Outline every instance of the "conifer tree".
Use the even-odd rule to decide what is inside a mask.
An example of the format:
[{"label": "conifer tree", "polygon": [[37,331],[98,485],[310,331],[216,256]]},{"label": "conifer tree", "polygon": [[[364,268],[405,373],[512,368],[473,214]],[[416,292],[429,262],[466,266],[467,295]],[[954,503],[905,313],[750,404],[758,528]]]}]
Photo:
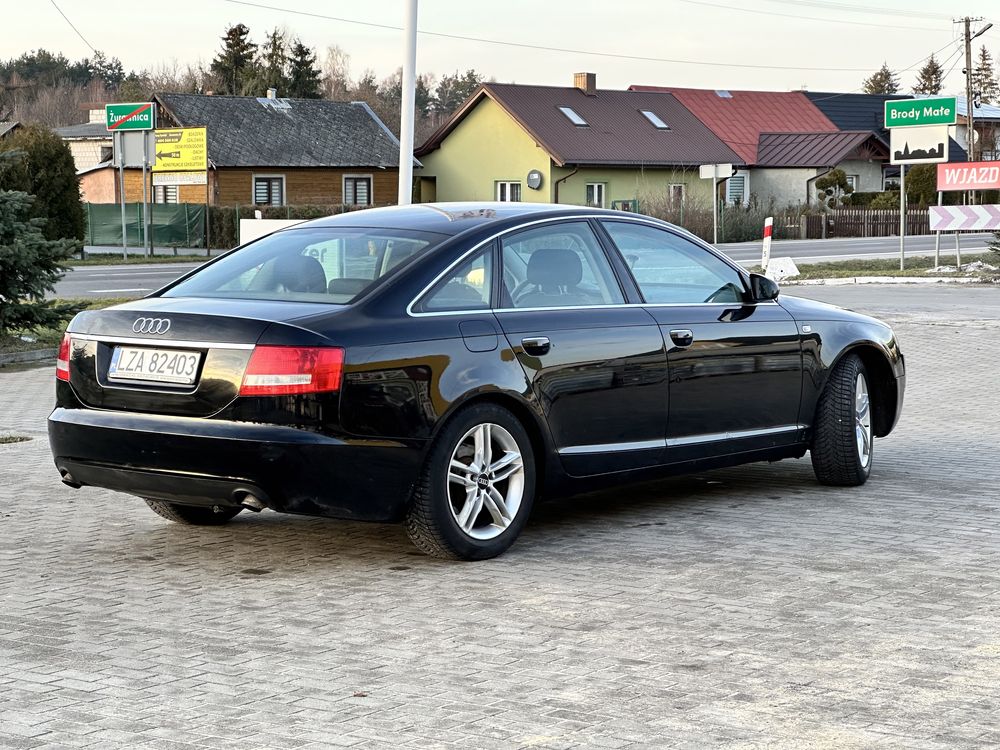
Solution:
[{"label": "conifer tree", "polygon": [[212,61],[210,71],[216,77],[217,93],[237,95],[249,94],[257,72],[256,58],[258,46],[249,39],[250,30],[245,24],[236,24],[226,30],[225,34],[222,38],[223,48]]},{"label": "conifer tree", "polygon": [[863,88],[864,92],[868,94],[894,94],[898,92],[899,88],[899,83],[897,75],[889,68],[885,61],[882,67],[875,73],[864,81]]},{"label": "conifer tree", "polygon": [[317,60],[315,52],[296,38],[292,43],[289,58],[289,83],[288,88],[290,97],[316,99],[321,97],[321,74],[316,65]]},{"label": "conifer tree", "polygon": [[932,53],[926,64],[919,70],[917,81],[913,88],[913,94],[937,95],[941,93],[943,74],[943,68]]},{"label": "conifer tree", "polygon": [[998,81],[993,59],[984,44],[979,52],[972,75],[972,88],[979,102],[986,104],[996,103],[1000,98],[1000,85]]},{"label": "conifer tree", "polygon": [[[78,241],[70,239],[48,240],[42,232],[47,220],[31,216],[35,198],[22,190],[0,190],[0,339],[14,331],[54,326],[67,319],[76,312],[77,307],[45,300],[46,293],[53,291],[55,284],[67,269],[63,263],[78,246]],[[23,151],[0,152],[0,180],[10,169],[16,169],[24,158]]]}]

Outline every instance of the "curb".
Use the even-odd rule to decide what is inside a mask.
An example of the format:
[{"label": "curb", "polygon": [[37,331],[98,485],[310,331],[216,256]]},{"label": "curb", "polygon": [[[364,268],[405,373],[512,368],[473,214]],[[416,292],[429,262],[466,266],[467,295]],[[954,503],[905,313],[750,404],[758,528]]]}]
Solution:
[{"label": "curb", "polygon": [[799,280],[789,279],[778,283],[783,287],[790,286],[825,285],[834,286],[844,285],[867,284],[901,285],[910,284],[972,284],[997,285],[996,281],[983,280],[975,277],[902,277],[880,276],[864,276],[860,277],[853,277]]},{"label": "curb", "polygon": [[53,348],[49,349],[42,349],[4,354],[0,354],[0,367],[7,365],[14,364],[27,363],[50,360],[54,360],[58,355],[58,349]]}]

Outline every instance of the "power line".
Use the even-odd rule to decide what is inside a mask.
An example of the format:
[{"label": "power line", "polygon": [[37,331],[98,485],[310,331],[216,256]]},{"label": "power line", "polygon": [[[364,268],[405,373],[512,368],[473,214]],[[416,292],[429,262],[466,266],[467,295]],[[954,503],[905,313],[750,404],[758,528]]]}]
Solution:
[{"label": "power line", "polygon": [[98,51],[82,34],[59,7],[54,0],[50,0],[52,5],[64,19],[84,43],[97,55]]},{"label": "power line", "polygon": [[830,10],[835,10],[869,14],[919,18],[946,19],[950,20],[951,16],[944,14],[929,13],[876,6],[861,6],[845,3],[820,0],[767,0],[773,2],[793,5],[813,7]]},{"label": "power line", "polygon": [[[806,67],[750,64],[746,63],[727,63],[699,60],[690,60],[652,57],[566,48],[490,39],[432,31],[417,31],[421,35],[509,47],[610,58],[663,63],[768,70],[785,70],[819,72],[868,72],[871,68]],[[369,27],[400,31],[403,27],[332,16],[242,0],[223,0],[228,3],[257,8]]]},{"label": "power line", "polygon": [[699,0],[679,0],[685,3],[695,5],[735,11],[803,20],[871,27],[895,29],[899,30],[940,31],[940,29],[925,27],[902,26],[895,24],[884,24],[835,18],[824,18],[812,16],[805,16],[794,14],[721,4]]}]

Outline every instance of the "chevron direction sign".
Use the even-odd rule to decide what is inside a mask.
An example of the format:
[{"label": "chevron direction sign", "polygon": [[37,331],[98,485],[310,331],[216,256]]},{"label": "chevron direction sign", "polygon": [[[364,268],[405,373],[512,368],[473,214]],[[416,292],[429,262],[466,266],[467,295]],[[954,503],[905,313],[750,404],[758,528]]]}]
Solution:
[{"label": "chevron direction sign", "polygon": [[929,213],[930,231],[938,231],[977,230],[981,231],[1000,230],[1000,205],[971,205],[969,206],[929,206]]}]

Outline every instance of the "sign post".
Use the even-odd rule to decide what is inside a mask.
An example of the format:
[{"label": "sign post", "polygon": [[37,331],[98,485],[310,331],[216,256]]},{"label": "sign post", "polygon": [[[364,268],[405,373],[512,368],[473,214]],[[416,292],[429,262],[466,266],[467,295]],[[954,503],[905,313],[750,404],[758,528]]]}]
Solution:
[{"label": "sign post", "polygon": [[1000,205],[986,206],[942,206],[942,193],[1000,189],[1000,163],[995,162],[938,163],[937,172],[937,186],[939,193],[938,206],[930,208],[931,229],[939,235],[941,231],[955,231],[956,267],[961,269],[960,230],[996,230],[1000,229]]},{"label": "sign post", "polygon": [[890,131],[890,164],[900,165],[900,271],[905,267],[906,201],[905,174],[906,165],[948,162],[949,138],[949,127],[957,121],[956,99],[952,97],[933,97],[916,99],[886,100],[884,104],[884,124]]},{"label": "sign post", "polygon": [[157,129],[155,133],[155,162],[153,166],[153,184],[205,184],[205,235],[206,255],[210,255],[209,216],[209,192],[207,148],[207,128],[203,127]]},{"label": "sign post", "polygon": [[125,193],[124,166],[124,159],[122,153],[122,134],[116,132],[113,136],[114,140],[113,142],[117,147],[117,154],[121,155],[117,158],[118,168],[119,186],[121,205],[121,218],[122,240],[123,260],[127,261],[127,241]]},{"label": "sign post", "polygon": [[[124,131],[149,131],[155,127],[156,113],[156,106],[153,102],[112,103],[105,106],[106,128],[115,135],[115,160],[119,169],[119,182],[121,194],[122,228],[123,258],[127,260],[126,191],[124,172],[126,161]],[[147,242],[146,224],[148,212],[148,199],[146,181],[147,161],[146,150],[144,147],[141,164],[143,179],[143,246],[145,250]],[[142,132],[142,146],[146,146],[147,140],[146,133]]]},{"label": "sign post", "polygon": [[705,179],[712,179],[713,234],[713,245],[718,244],[718,185],[719,179],[727,180],[732,176],[733,170],[733,165],[728,163],[723,164],[715,164],[701,165],[699,169],[700,178]]},{"label": "sign post", "polygon": [[770,260],[771,243],[773,228],[773,217],[768,216],[765,220],[762,247],[762,256],[761,263],[762,273],[766,273]]}]

